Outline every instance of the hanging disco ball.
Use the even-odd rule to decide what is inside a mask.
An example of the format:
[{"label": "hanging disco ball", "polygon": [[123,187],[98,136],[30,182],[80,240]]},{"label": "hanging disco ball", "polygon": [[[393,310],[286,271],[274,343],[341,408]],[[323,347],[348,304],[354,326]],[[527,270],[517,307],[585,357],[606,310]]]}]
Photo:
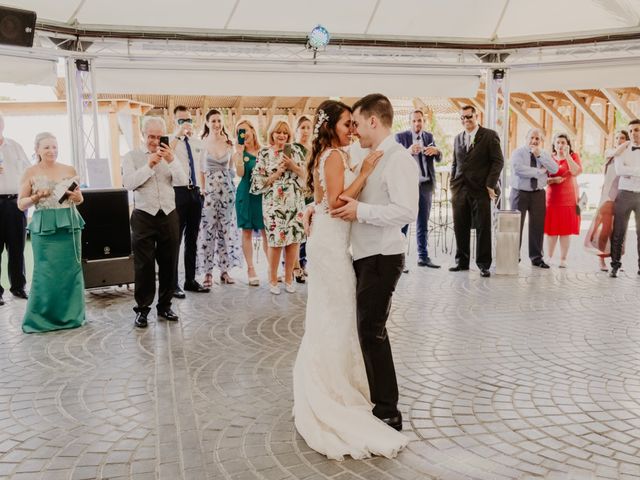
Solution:
[{"label": "hanging disco ball", "polygon": [[324,26],[320,25],[316,25],[312,30],[308,36],[308,45],[315,50],[326,47],[330,40],[330,35],[328,30]]}]

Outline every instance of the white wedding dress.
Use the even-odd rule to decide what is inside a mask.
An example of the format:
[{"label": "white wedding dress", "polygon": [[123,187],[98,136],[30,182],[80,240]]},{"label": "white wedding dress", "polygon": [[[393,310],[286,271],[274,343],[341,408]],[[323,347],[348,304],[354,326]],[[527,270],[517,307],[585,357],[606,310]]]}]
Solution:
[{"label": "white wedding dress", "polygon": [[[356,322],[356,279],[349,250],[351,223],[329,217],[326,193],[322,202],[316,206],[312,231],[307,241],[308,273],[308,294],[304,334],[293,369],[294,416],[296,429],[311,448],[331,459],[342,460],[346,454],[356,459],[379,455],[392,458],[408,443],[408,439],[373,415],[363,358],[358,338]],[[325,151],[319,161],[319,174],[321,186],[325,189],[324,164],[332,150]],[[345,161],[345,188],[355,179],[356,175],[348,169]]]}]

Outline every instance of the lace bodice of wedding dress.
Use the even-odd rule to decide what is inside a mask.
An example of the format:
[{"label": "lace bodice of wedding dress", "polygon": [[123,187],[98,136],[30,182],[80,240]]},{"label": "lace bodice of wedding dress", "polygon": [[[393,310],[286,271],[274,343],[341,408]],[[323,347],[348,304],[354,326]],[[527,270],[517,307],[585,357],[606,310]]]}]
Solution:
[{"label": "lace bodice of wedding dress", "polygon": [[[311,233],[307,241],[308,277],[308,293],[304,336],[293,369],[295,426],[310,447],[332,459],[342,460],[346,454],[358,459],[378,455],[393,458],[407,443],[409,439],[373,416],[363,358],[357,334],[356,317],[356,280],[349,248],[350,223],[330,217],[325,192],[323,201],[316,206]],[[326,188],[324,163],[333,150],[326,150],[319,159],[319,175],[322,188]],[[349,168],[345,153],[341,152],[345,166],[345,189],[357,177]]]}]

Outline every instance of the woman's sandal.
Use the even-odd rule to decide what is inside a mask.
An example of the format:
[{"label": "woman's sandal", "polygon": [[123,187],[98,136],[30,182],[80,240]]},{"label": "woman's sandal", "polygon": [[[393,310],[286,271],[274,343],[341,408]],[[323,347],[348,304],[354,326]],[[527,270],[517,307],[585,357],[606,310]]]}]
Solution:
[{"label": "woman's sandal", "polygon": [[210,274],[206,274],[203,282],[203,286],[207,288],[211,288],[213,285],[213,278],[212,274],[208,273]]},{"label": "woman's sandal", "polygon": [[221,274],[220,279],[221,284],[235,284],[235,280],[229,276],[227,272],[225,272]]},{"label": "woman's sandal", "polygon": [[[248,277],[248,285],[251,286],[258,286],[260,285],[259,278],[255,273],[255,269],[248,269],[247,275]],[[250,271],[253,271],[253,275],[251,275]]]}]

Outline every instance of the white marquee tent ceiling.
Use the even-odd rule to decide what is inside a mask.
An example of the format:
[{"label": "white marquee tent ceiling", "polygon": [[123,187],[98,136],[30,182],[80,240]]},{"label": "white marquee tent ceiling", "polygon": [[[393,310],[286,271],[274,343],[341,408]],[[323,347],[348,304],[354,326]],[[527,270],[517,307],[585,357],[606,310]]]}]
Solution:
[{"label": "white marquee tent ceiling", "polygon": [[182,0],[178,2],[171,0],[136,1],[126,0],[15,0],[1,2],[6,5],[37,11],[39,23],[62,24],[83,30],[121,30],[133,32],[148,30],[168,33],[195,32],[214,34],[260,33],[273,36],[304,35],[317,23],[324,24],[335,37],[375,40],[387,39],[489,44],[545,40],[563,40],[594,36],[640,33],[640,0],[341,0]]},{"label": "white marquee tent ceiling", "polygon": [[[36,59],[47,52],[63,56],[71,53],[58,49],[49,38],[86,41],[84,54],[92,58],[99,92],[113,92],[230,95],[297,95],[358,96],[374,90],[394,96],[473,96],[487,65],[478,57],[491,51],[500,53],[491,65],[509,67],[512,92],[548,89],[561,79],[563,88],[593,88],[637,85],[640,60],[640,0],[189,0],[56,0],[0,0],[0,5],[37,11],[39,32],[34,50],[0,47],[0,55],[26,56],[32,64],[44,62]],[[308,31],[320,22],[332,33],[332,41],[315,62],[303,42]],[[34,79],[31,83],[51,83],[51,74]]]}]

